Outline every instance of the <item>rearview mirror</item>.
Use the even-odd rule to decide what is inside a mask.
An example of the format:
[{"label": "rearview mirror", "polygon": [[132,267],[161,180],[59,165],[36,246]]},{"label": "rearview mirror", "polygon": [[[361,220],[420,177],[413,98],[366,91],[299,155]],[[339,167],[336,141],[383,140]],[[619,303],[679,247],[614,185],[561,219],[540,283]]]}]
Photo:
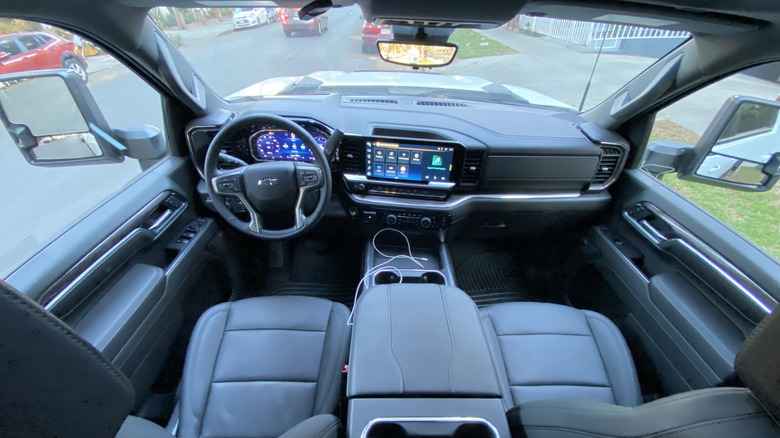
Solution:
[{"label": "rearview mirror", "polygon": [[725,103],[693,149],[693,156],[689,165],[679,172],[679,178],[747,191],[765,191],[771,189],[780,177],[778,166],[780,159],[780,102],[747,97],[732,97]]},{"label": "rearview mirror", "polygon": [[152,127],[140,127],[133,130],[120,130],[112,131],[99,109],[86,84],[76,75],[66,70],[51,70],[18,73],[0,76],[0,119],[21,153],[30,164],[41,166],[60,166],[120,162],[127,156],[141,160],[152,160],[162,157],[166,152],[164,139],[160,131]]},{"label": "rearview mirror", "polygon": [[377,45],[380,56],[384,61],[401,65],[410,66],[416,69],[422,67],[428,68],[445,66],[450,64],[454,59],[458,49],[458,45],[453,43],[418,41],[407,42],[387,40],[379,40]]}]

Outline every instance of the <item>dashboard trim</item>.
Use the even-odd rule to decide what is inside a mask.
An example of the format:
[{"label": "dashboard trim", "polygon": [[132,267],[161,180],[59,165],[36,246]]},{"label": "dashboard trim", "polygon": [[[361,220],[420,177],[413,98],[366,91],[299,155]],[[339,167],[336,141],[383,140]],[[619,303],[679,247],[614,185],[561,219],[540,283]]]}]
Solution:
[{"label": "dashboard trim", "polygon": [[471,194],[458,197],[445,201],[433,201],[371,195],[359,195],[350,193],[349,195],[353,202],[363,205],[368,205],[395,208],[401,208],[422,209],[438,211],[448,211],[465,205],[469,203],[484,201],[491,202],[500,201],[539,200],[570,199],[577,199],[583,196],[580,192],[565,192],[561,193],[537,194],[525,193],[503,194]]},{"label": "dashboard trim", "polygon": [[386,179],[368,179],[365,175],[349,174],[342,174],[345,180],[352,183],[358,182],[359,183],[370,183],[393,186],[404,187],[410,187],[449,190],[455,187],[456,183],[452,182],[429,182],[425,183],[417,182],[405,182]]}]

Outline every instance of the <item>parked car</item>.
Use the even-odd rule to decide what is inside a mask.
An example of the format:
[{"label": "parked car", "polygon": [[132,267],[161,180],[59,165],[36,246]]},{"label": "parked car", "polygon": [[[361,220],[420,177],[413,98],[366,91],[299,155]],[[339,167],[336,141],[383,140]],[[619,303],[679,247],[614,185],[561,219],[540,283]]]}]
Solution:
[{"label": "parked car", "polygon": [[235,29],[250,27],[258,27],[264,24],[268,24],[269,22],[268,13],[265,8],[235,8],[233,15],[233,24]]},{"label": "parked car", "polygon": [[301,20],[298,15],[298,9],[288,8],[284,8],[280,16],[280,19],[284,33],[287,37],[291,37],[293,33],[300,32],[315,33],[319,36],[329,28],[329,20],[326,12],[309,20]]},{"label": "parked car", "polygon": [[47,32],[23,32],[0,36],[0,74],[14,73],[26,71],[57,69],[64,68],[73,72],[86,82],[88,77],[86,59],[77,53],[77,45],[73,42]]},{"label": "parked car", "polygon": [[377,41],[381,39],[392,39],[393,37],[392,27],[390,25],[384,24],[379,25],[365,21],[362,30],[362,53],[375,53],[377,50]]}]

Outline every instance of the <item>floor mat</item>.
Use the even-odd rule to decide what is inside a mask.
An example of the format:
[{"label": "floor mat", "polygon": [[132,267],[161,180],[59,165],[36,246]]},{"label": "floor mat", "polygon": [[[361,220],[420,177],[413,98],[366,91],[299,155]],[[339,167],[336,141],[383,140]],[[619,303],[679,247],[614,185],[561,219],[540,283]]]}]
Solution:
[{"label": "floor mat", "polygon": [[361,252],[352,247],[348,247],[342,242],[318,242],[304,241],[298,243],[292,251],[292,261],[282,268],[271,268],[266,277],[260,295],[299,295],[319,297],[342,303],[351,307],[353,302],[355,289],[360,278],[360,258]]},{"label": "floor mat", "polygon": [[539,293],[534,287],[528,276],[522,270],[523,263],[518,259],[508,254],[502,253],[489,253],[471,256],[455,269],[455,273],[458,287],[467,292],[479,307],[497,303],[516,301],[534,301],[545,302],[556,301],[548,294]]}]

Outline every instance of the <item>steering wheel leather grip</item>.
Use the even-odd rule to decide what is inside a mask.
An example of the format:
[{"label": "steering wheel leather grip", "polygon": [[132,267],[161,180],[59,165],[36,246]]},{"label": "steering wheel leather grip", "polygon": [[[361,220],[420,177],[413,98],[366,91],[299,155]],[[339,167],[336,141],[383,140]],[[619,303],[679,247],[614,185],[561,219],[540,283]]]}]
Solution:
[{"label": "steering wheel leather grip", "polygon": [[[232,226],[247,235],[267,240],[286,239],[296,237],[312,229],[324,215],[325,207],[332,193],[332,177],[328,160],[324,152],[308,132],[290,120],[271,114],[248,112],[240,115],[222,128],[210,143],[205,157],[204,170],[207,191],[217,212]],[[234,137],[239,131],[258,125],[269,125],[292,132],[310,149],[315,158],[314,164],[289,161],[271,161],[257,163],[222,172],[216,168],[222,144]],[[281,230],[264,229],[262,213],[282,213],[293,209],[295,221],[294,226]],[[225,197],[233,197],[240,200],[246,207],[250,217],[250,222],[241,221],[221,200]],[[319,188],[319,199],[311,215],[305,217],[303,205],[306,194]]]}]

